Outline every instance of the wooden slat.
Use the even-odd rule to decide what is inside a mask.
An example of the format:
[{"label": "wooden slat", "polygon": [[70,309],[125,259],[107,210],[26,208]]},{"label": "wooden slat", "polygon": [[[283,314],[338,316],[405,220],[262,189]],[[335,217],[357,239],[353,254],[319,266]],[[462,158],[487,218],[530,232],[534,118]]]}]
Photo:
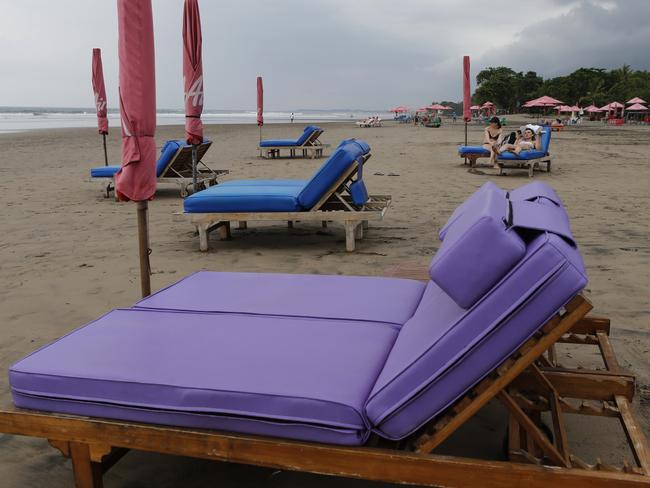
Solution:
[{"label": "wooden slat", "polygon": [[608,337],[604,332],[597,332],[596,336],[598,340],[599,348],[605,365],[607,369],[612,372],[620,372],[622,368],[620,366],[616,358],[615,354]]},{"label": "wooden slat", "polygon": [[616,396],[615,401],[621,415],[620,417],[621,423],[626,435],[636,461],[646,476],[650,476],[650,448],[647,440],[641,428],[633,414],[630,404],[627,399],[621,396]]},{"label": "wooden slat", "polygon": [[453,418],[443,427],[439,429],[431,436],[417,443],[417,452],[430,452],[445,440],[457,429],[509,384],[532,363],[535,359],[541,355],[579,320],[591,310],[593,306],[580,294],[570,301],[565,308],[567,312],[561,319],[557,317],[552,318],[542,328],[546,333],[526,354],[522,356],[508,369],[499,377],[495,379],[485,379],[481,382],[488,385],[479,395],[474,398],[469,406]]},{"label": "wooden slat", "polygon": [[573,327],[572,332],[578,334],[587,334],[594,335],[600,331],[609,335],[611,326],[609,318],[601,317],[587,316],[581,320]]},{"label": "wooden slat", "polygon": [[511,463],[411,453],[373,448],[351,448],[179,428],[163,427],[114,421],[43,414],[25,411],[6,410],[0,412],[0,431],[12,434],[71,440],[80,443],[109,442],[114,446],[146,451],[263,466],[277,469],[296,470],[322,474],[396,483],[465,488],[472,486],[487,488],[511,488],[516,485],[531,488],[567,487],[576,488],[633,488],[650,487],[650,478],[627,474],[593,472],[571,469],[561,469]]}]

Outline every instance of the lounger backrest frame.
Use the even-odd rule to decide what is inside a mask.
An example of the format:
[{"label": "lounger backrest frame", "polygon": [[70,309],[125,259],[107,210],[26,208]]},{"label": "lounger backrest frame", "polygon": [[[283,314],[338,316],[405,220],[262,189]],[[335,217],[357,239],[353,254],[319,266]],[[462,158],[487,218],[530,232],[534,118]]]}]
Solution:
[{"label": "lounger backrest frame", "polygon": [[312,133],[307,139],[300,147],[307,146],[311,147],[312,146],[317,146],[321,145],[320,141],[318,140],[321,135],[323,134],[324,130],[322,129],[317,129],[312,132]]},{"label": "lounger backrest frame", "polygon": [[341,188],[343,186],[352,179],[362,165],[371,157],[370,152],[361,156],[360,158],[355,160],[353,164],[345,171],[341,175],[309,210],[311,212],[320,211],[322,206],[333,197],[335,197]]},{"label": "lounger backrest frame", "polygon": [[[161,173],[159,178],[178,178],[192,177],[192,146],[185,145],[181,145]],[[202,159],[212,144],[212,141],[205,141],[197,146],[197,166],[200,164],[209,169],[206,165],[202,163]]]}]

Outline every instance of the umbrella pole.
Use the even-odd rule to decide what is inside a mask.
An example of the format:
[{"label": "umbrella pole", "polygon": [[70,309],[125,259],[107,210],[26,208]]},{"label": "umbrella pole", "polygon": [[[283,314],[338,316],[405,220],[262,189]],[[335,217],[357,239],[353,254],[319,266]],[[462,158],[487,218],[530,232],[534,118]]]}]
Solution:
[{"label": "umbrella pole", "polygon": [[142,297],[145,298],[151,294],[150,273],[151,275],[149,258],[150,250],[149,245],[148,222],[148,201],[136,201],[137,211],[138,233],[139,249],[140,271],[140,276]]},{"label": "umbrella pole", "polygon": [[260,124],[259,129],[259,140],[261,144],[262,141],[262,127]]},{"label": "umbrella pole", "polygon": [[103,140],[103,147],[105,159],[105,166],[108,166],[107,148],[106,141],[106,134],[102,134]]},{"label": "umbrella pole", "polygon": [[[464,128],[464,145],[467,146],[468,142],[468,123],[469,122],[465,121]],[[467,164],[467,157],[465,157],[464,160],[464,164]]]},{"label": "umbrella pole", "polygon": [[192,175],[193,193],[197,193],[197,145],[193,144],[192,147]]}]

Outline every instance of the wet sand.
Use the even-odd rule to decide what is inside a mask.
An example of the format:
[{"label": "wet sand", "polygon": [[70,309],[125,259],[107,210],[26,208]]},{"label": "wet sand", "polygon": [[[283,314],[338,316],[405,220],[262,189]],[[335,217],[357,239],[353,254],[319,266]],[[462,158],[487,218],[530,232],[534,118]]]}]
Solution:
[{"label": "wet sand", "polygon": [[[139,274],[134,206],[103,198],[101,184],[88,181],[89,168],[103,163],[101,140],[93,129],[70,129],[0,135],[0,359],[0,372],[29,352],[113,308],[131,306],[139,297]],[[171,217],[183,207],[176,186],[160,189],[150,208],[152,283],[154,291],[198,269],[214,270],[379,275],[398,265],[425,267],[438,247],[437,232],[454,208],[488,179],[509,190],[529,181],[525,172],[498,178],[489,167],[471,175],[455,151],[463,139],[463,124],[445,124],[440,130],[389,123],[383,128],[359,129],[351,123],[326,123],[322,140],[335,146],[342,138],[359,137],[371,143],[372,155],[363,174],[371,194],[393,194],[393,204],[384,221],[372,225],[354,253],[345,253],[344,230],[334,223],[324,230],[319,224],[297,223],[292,230],[284,223],[250,223],[247,230],[233,229],[233,240],[220,241],[214,232],[209,253],[201,253],[191,225]],[[564,200],[572,220],[573,231],[584,256],[590,280],[586,293],[595,305],[594,313],[612,318],[612,340],[621,364],[637,373],[635,408],[646,434],[650,435],[650,228],[650,127],[635,126],[619,128],[588,124],[553,134],[551,149],[554,158],[552,174],[536,173],[535,178],[552,184]],[[377,484],[284,472],[274,475],[273,470],[132,452],[106,475],[106,487],[293,486],[383,486]],[[229,178],[308,178],[323,160],[298,159],[264,160],[257,157],[257,126],[207,125],[206,136],[216,141],[204,159],[211,167],[230,170]],[[0,478],[4,487],[62,487],[71,485],[71,464],[41,440],[0,435]],[[616,421],[568,418],[573,449],[592,463],[597,455],[614,460],[630,457]],[[498,405],[491,405],[441,451],[498,458],[503,431],[496,427],[502,412]],[[568,365],[593,366],[596,348],[562,348]],[[288,137],[303,130],[299,125],[266,125],[265,138]],[[183,137],[181,127],[160,127],[156,137],[159,147],[166,139]],[[109,159],[116,165],[120,149],[117,130],[109,135]],[[11,402],[5,372],[0,375],[0,405]],[[482,126],[470,126],[470,143],[480,143]]]}]

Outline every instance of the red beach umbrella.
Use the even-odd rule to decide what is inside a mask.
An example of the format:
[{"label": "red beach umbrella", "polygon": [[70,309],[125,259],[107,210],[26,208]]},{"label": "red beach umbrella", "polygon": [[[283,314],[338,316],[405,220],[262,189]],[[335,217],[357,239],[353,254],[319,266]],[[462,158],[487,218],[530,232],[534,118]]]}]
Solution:
[{"label": "red beach umbrella", "polygon": [[203,126],[201,120],[204,98],[202,63],[202,44],[201,25],[198,0],[185,0],[183,15],[183,66],[186,142],[192,145],[192,164],[193,190],[197,191],[197,145],[203,143]]},{"label": "red beach umbrella", "polygon": [[154,139],[156,123],[155,64],[153,26],[151,0],[118,0],[118,34],[120,111],[122,128],[122,166],[115,176],[116,184],[116,193],[119,199],[125,201],[132,200],[137,202],[137,206],[142,296],[150,295],[150,278],[148,226],[147,222],[148,200],[153,198],[156,188],[156,148]]},{"label": "red beach umbrella", "polygon": [[105,165],[108,166],[108,162],[106,142],[106,136],[108,133],[107,106],[107,102],[105,86],[103,74],[103,68],[101,56],[101,50],[98,48],[94,48],[92,54],[92,83],[94,95],[97,116],[98,128],[98,132],[103,136],[103,144],[105,159]]},{"label": "red beach umbrella", "polygon": [[260,142],[262,139],[262,126],[264,125],[263,108],[263,80],[261,76],[257,76],[257,124],[260,129]]},{"label": "red beach umbrella", "polygon": [[469,56],[464,56],[463,61],[463,118],[466,123],[471,122],[471,112],[470,108],[471,104],[471,98],[470,75],[470,60]]}]

